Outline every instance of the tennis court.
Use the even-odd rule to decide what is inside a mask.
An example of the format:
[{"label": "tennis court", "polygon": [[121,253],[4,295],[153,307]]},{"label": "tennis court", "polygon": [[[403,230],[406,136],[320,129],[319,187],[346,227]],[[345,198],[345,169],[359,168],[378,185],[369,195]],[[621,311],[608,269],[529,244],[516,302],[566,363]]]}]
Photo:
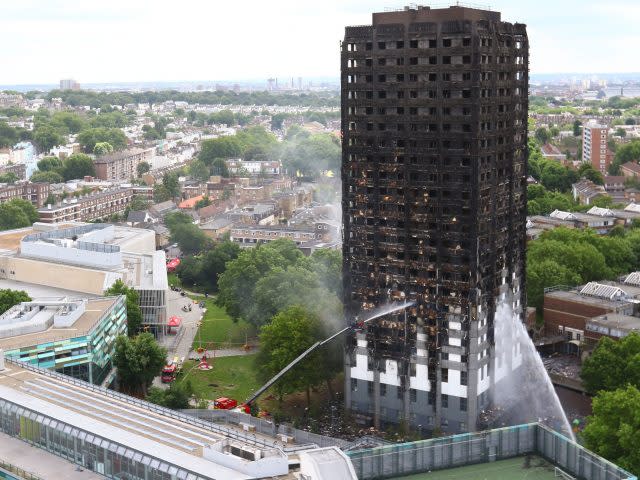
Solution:
[{"label": "tennis court", "polygon": [[396,477],[397,480],[525,480],[541,480],[568,479],[572,477],[559,477],[555,475],[554,465],[537,456],[519,457],[487,463],[473,465],[412,475],[403,477]]}]

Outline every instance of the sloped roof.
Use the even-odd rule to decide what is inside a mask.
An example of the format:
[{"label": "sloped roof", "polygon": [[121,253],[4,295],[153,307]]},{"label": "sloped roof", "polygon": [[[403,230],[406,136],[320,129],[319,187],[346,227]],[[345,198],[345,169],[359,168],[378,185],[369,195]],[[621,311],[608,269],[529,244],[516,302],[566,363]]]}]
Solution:
[{"label": "sloped roof", "polygon": [[605,208],[595,206],[586,212],[589,214],[600,216],[605,217],[603,216],[611,217],[615,216],[615,215],[611,209]]},{"label": "sloped roof", "polygon": [[633,285],[640,286],[640,272],[636,271],[631,273],[624,279],[624,283],[627,284]]},{"label": "sloped roof", "polygon": [[625,291],[618,287],[610,285],[602,284],[595,282],[589,282],[581,289],[580,294],[595,297],[603,298],[611,300],[621,297],[626,297],[627,295]]},{"label": "sloped roof", "polygon": [[575,220],[576,218],[574,214],[570,212],[561,211],[557,209],[552,212],[548,215],[552,218],[555,218],[563,220]]}]

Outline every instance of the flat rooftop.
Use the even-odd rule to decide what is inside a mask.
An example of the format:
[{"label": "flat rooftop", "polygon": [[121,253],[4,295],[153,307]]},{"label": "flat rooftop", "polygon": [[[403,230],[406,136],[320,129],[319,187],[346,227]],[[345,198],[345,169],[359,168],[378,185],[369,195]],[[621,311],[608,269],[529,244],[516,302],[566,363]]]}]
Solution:
[{"label": "flat rooftop", "polygon": [[539,456],[519,457],[487,463],[470,465],[456,468],[428,472],[407,476],[393,478],[399,480],[517,480],[553,480],[557,478],[554,465]]},{"label": "flat rooftop", "polygon": [[[247,433],[233,426],[224,426],[202,422],[173,411],[171,416],[162,414],[163,408],[111,391],[106,396],[105,391],[67,378],[63,375],[41,371],[36,368],[26,368],[16,362],[7,361],[5,370],[0,373],[0,398],[43,416],[49,417],[86,432],[90,435],[95,435],[133,451],[168,464],[198,474],[203,477],[230,480],[243,480],[255,477],[205,458],[205,450],[223,440],[233,440],[235,444],[241,444],[268,452],[277,450],[280,445],[274,438],[258,433]],[[294,478],[289,474],[277,478]]]},{"label": "flat rooftop", "polygon": [[88,300],[85,311],[70,327],[60,328],[56,328],[52,326],[46,330],[27,334],[4,338],[0,338],[0,349],[8,351],[23,347],[31,346],[75,337],[84,335],[90,331],[96,324],[105,311],[109,308],[117,301],[117,297],[109,297],[111,298],[95,299]]},{"label": "flat rooftop", "polygon": [[590,323],[600,325],[610,328],[617,328],[625,330],[640,330],[640,318],[622,314],[611,313],[592,318],[587,322]]},{"label": "flat rooftop", "polygon": [[[8,230],[0,233],[0,250],[7,250],[11,251],[18,250],[22,239],[27,235],[41,232],[31,227],[14,230]],[[61,223],[55,225],[60,229],[76,226],[83,225],[82,223],[76,224]]]}]

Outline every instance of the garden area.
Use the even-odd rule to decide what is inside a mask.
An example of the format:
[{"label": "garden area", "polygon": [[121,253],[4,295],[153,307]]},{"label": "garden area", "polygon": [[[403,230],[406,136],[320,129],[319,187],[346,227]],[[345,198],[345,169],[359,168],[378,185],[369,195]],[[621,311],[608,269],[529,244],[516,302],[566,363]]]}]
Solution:
[{"label": "garden area", "polygon": [[206,350],[210,350],[222,348],[242,348],[247,342],[251,345],[255,345],[257,335],[256,328],[245,321],[241,320],[234,322],[226,312],[224,308],[217,306],[214,299],[210,298],[205,300],[206,304],[206,312],[202,320],[202,323],[194,339],[193,346],[193,350],[197,350],[200,346]]}]

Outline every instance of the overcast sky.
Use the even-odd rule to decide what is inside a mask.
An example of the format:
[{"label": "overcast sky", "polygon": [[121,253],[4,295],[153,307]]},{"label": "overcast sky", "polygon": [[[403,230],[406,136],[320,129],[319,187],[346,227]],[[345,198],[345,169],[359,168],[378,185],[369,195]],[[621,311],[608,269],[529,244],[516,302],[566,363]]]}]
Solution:
[{"label": "overcast sky", "polygon": [[[339,42],[344,32],[344,25],[370,24],[372,11],[403,7],[406,3],[387,0],[243,0],[0,0],[0,84],[56,83],[62,78],[74,78],[80,82],[218,80],[264,79],[270,76],[288,77],[337,76],[339,68]],[[492,9],[501,11],[503,20],[523,22],[529,26],[531,73],[594,72],[640,72],[640,0],[492,0]]]}]

